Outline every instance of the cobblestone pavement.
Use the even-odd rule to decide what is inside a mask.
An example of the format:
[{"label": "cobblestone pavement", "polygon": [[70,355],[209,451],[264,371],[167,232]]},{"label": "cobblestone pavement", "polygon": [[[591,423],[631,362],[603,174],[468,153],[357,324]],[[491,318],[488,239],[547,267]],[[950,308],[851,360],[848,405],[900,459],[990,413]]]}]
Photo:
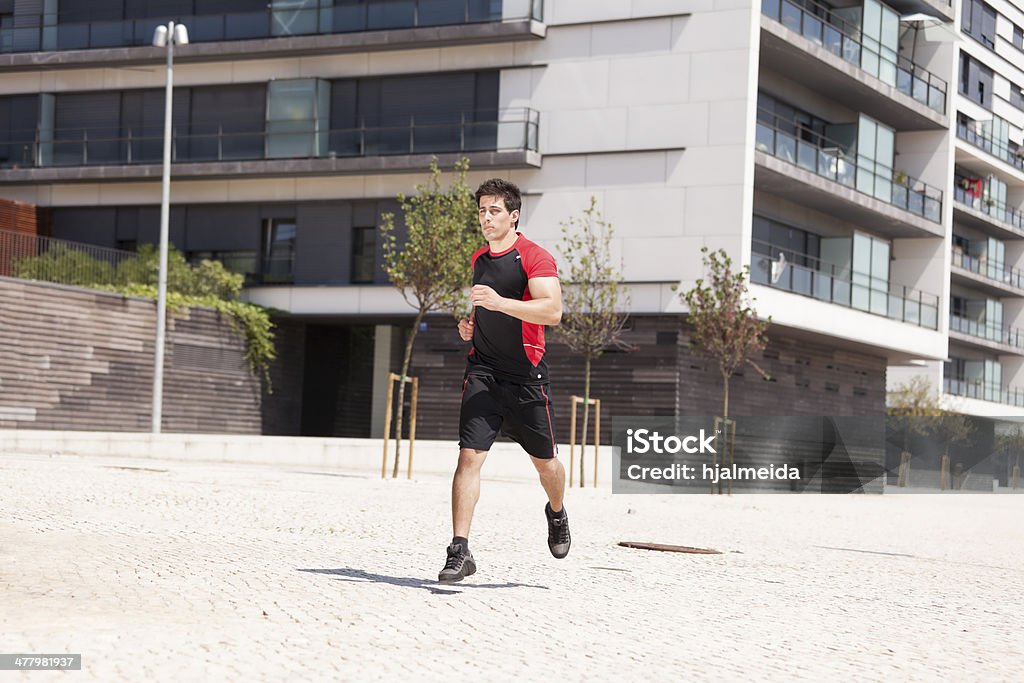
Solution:
[{"label": "cobblestone pavement", "polygon": [[[557,562],[547,553],[542,488],[526,482],[485,481],[471,541],[480,571],[463,584],[440,586],[435,581],[449,536],[449,480],[382,481],[363,474],[268,466],[3,455],[0,466],[0,652],[82,653],[82,672],[0,672],[0,680],[471,680],[546,679],[563,681],[660,676],[676,679],[1020,680],[1024,657],[1024,495],[829,496],[745,495],[612,496],[608,490],[573,490],[566,499],[574,538],[569,558]],[[649,541],[719,549],[719,555],[663,553],[617,547],[619,540]]]}]

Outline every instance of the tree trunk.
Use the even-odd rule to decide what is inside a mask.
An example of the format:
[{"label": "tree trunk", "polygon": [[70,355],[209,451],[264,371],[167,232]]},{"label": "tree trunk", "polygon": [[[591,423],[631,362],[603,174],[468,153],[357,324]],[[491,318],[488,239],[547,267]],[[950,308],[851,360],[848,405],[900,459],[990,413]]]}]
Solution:
[{"label": "tree trunk", "polygon": [[[723,447],[721,461],[721,467],[731,466],[731,461],[726,463],[726,455],[730,453],[731,442],[731,431],[729,428],[729,389],[730,377],[723,372],[723,383],[724,387],[723,400],[723,421],[722,425],[723,433],[722,443]],[[720,495],[723,491],[723,483],[720,476],[718,483],[718,492]],[[728,484],[728,491],[731,495],[731,478]]]},{"label": "tree trunk", "polygon": [[587,441],[587,435],[589,411],[589,400],[591,365],[591,354],[588,352],[585,358],[585,376],[584,399],[584,405],[581,454],[579,463],[580,469],[580,488],[584,487],[584,464]]},{"label": "tree trunk", "polygon": [[411,333],[407,341],[400,375],[401,377],[398,398],[395,439],[395,459],[393,471],[393,478],[397,478],[399,471],[400,449],[402,438],[402,434],[404,411],[405,379],[410,365],[414,342],[422,320],[425,314],[425,310],[421,309],[416,316]]}]

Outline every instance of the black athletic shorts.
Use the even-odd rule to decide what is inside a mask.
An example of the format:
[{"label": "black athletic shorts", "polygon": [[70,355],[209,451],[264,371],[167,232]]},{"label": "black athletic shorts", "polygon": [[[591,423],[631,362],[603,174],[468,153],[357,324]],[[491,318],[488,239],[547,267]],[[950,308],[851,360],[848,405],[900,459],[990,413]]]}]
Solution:
[{"label": "black athletic shorts", "polygon": [[500,432],[521,445],[529,455],[545,459],[552,458],[556,453],[554,438],[553,412],[548,384],[521,384],[479,374],[468,374],[464,381],[460,418],[460,447],[488,452]]}]

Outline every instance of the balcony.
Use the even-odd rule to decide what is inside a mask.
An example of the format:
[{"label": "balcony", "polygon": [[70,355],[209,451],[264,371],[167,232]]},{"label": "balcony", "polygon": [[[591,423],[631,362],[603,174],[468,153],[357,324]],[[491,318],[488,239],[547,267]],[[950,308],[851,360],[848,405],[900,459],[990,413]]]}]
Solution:
[{"label": "balcony", "polygon": [[[759,240],[752,240],[751,281],[797,294],[932,330],[938,330],[939,297],[903,286],[890,283],[823,262],[819,258],[786,250]],[[779,270],[778,252],[786,255],[785,265]]]},{"label": "balcony", "polygon": [[960,247],[953,246],[951,250],[952,273],[959,276],[972,285],[994,296],[1024,296],[1024,273],[1015,268],[1009,268],[990,261],[984,257],[974,257],[964,253]]},{"label": "balcony", "polygon": [[1020,171],[1024,171],[1024,153],[1015,146],[1011,147],[1009,142],[994,140],[989,133],[979,133],[963,122],[957,122],[957,138],[1015,168]]},{"label": "balcony", "polygon": [[1004,203],[988,198],[982,198],[975,195],[958,186],[954,186],[954,207],[958,222],[990,231],[993,227],[1001,231],[1000,237],[1024,238],[1024,212],[1009,207]]},{"label": "balcony", "polygon": [[857,159],[842,152],[844,145],[803,129],[799,136],[791,132],[794,124],[762,111],[756,126],[756,147],[757,151],[756,188],[782,196],[790,196],[794,202],[867,225],[889,237],[920,237],[923,230],[930,236],[941,236],[943,192],[938,189],[877,163],[858,165]]},{"label": "balcony", "polygon": [[[439,155],[443,164],[465,154],[473,167],[538,167],[541,159],[537,151],[539,112],[525,108],[506,110],[483,110],[409,119],[401,125],[339,129],[320,129],[314,120],[267,121],[264,130],[228,131],[221,126],[208,131],[192,125],[191,132],[172,131],[172,159],[175,177],[217,177],[247,175],[285,175],[331,173],[399,172],[427,168],[432,155]],[[60,129],[50,132],[34,131],[32,143],[23,143],[20,157],[0,162],[0,181],[15,182],[158,177],[161,172],[163,132],[152,127],[139,130]]]},{"label": "balcony", "polygon": [[966,343],[971,343],[988,349],[1003,350],[1011,350],[1015,353],[1024,354],[1024,331],[1017,328],[1005,327],[982,322],[950,313],[949,326],[951,337]]},{"label": "balcony", "polygon": [[150,47],[154,29],[172,19],[188,27],[192,44],[181,49],[178,59],[218,56],[227,57],[282,52],[331,53],[417,47],[431,44],[490,43],[494,41],[544,37],[543,0],[375,0],[325,8],[275,8],[268,2],[265,9],[236,13],[163,16],[87,22],[58,22],[58,15],[20,16],[18,27],[0,29],[0,54],[10,53],[0,60],[0,67],[45,65],[49,67],[108,61],[145,61],[160,57],[164,52]]},{"label": "balcony", "polygon": [[950,395],[989,401],[1017,407],[1024,407],[1024,389],[1005,387],[977,380],[968,380],[957,378],[943,378],[943,388],[945,393]]},{"label": "balcony", "polygon": [[[783,74],[799,74],[799,81],[813,90],[901,129],[939,129],[948,127],[946,114],[948,85],[945,81],[901,55],[891,57],[880,53],[859,40],[860,27],[833,16],[831,9],[808,0],[798,5],[788,0],[761,0],[762,19],[762,43],[761,64]],[[807,60],[808,53],[816,59]]]}]

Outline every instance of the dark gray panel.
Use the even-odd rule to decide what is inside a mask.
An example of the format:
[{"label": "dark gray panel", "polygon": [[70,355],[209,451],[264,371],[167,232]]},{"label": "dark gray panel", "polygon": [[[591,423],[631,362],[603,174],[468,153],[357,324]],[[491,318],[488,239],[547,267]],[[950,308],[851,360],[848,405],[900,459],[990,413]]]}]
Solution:
[{"label": "dark gray panel", "polygon": [[298,224],[296,244],[295,284],[341,284],[349,281],[352,216],[352,206],[348,203],[316,203],[300,205],[298,209]]},{"label": "dark gray panel", "polygon": [[269,0],[195,0],[195,14],[219,14],[226,13],[259,12],[265,11],[269,4]]},{"label": "dark gray panel", "polygon": [[138,237],[139,215],[140,207],[120,207],[117,209],[116,226],[116,232],[115,236],[118,241],[136,241]]},{"label": "dark gray panel", "polygon": [[[266,84],[247,84],[242,85],[195,88],[192,92],[190,130],[192,136],[187,153],[192,160],[253,159],[264,158],[264,136],[266,100]],[[178,144],[179,159],[185,153],[183,144]]]},{"label": "dark gray panel", "polygon": [[116,209],[112,207],[88,207],[86,208],[54,208],[53,213],[53,238],[112,248],[116,246]]},{"label": "dark gray panel", "polygon": [[114,163],[121,159],[121,145],[117,139],[120,135],[120,107],[121,93],[113,92],[64,93],[56,95],[55,102],[54,165],[72,165]]},{"label": "dark gray panel", "polygon": [[[137,240],[139,244],[158,244],[160,228],[160,207],[141,207],[138,216],[138,235]],[[184,252],[186,218],[189,211],[184,207],[171,206],[169,217],[169,242],[180,250]]]},{"label": "dark gray panel", "polygon": [[297,217],[297,207],[293,204],[269,204],[265,205],[260,205],[259,209],[260,217],[263,219],[269,218],[294,219]]},{"label": "dark gray panel", "polygon": [[187,220],[187,251],[198,251],[259,250],[261,222],[258,205],[240,205],[238,206],[194,206],[189,208]]}]

